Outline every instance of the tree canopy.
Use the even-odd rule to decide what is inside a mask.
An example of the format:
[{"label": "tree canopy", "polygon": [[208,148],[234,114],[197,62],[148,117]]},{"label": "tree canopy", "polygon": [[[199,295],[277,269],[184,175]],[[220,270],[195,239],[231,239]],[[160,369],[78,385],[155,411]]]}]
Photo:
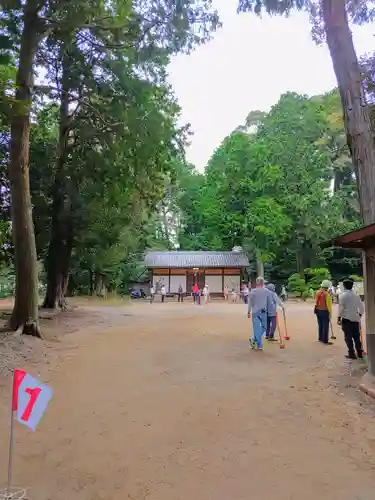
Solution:
[{"label": "tree canopy", "polygon": [[167,66],[172,55],[178,52],[189,52],[208,39],[219,24],[218,17],[209,0],[171,2],[162,0],[100,2],[95,0],[79,0],[72,3],[41,0],[9,1],[3,4],[0,19],[0,121],[1,131],[2,233],[8,240],[11,214],[13,240],[6,245],[14,255],[16,272],[16,303],[10,324],[14,328],[27,323],[31,332],[38,335],[37,318],[37,260],[44,262],[46,282],[45,307],[63,307],[71,271],[79,273],[82,286],[82,273],[88,273],[84,280],[91,289],[118,283],[120,269],[131,278],[126,263],[134,259],[153,240],[161,226],[158,215],[165,200],[165,186],[169,183],[173,190],[175,173],[183,161],[188,128],[178,125],[180,110],[167,79]]},{"label": "tree canopy", "polygon": [[[344,129],[340,111],[340,99],[336,90],[327,94],[310,98],[293,93],[287,93],[266,113],[258,118],[256,131],[243,132],[237,128],[216,150],[207,165],[204,177],[190,170],[190,179],[185,182],[185,189],[190,190],[189,204],[179,204],[182,214],[182,229],[180,233],[180,243],[184,248],[203,249],[230,249],[235,246],[242,246],[254,257],[272,267],[274,271],[285,275],[326,262],[327,257],[319,250],[319,243],[337,233],[348,231],[360,223],[359,207],[355,195],[356,180],[348,149],[343,142]],[[200,184],[192,183],[197,177]]]}]

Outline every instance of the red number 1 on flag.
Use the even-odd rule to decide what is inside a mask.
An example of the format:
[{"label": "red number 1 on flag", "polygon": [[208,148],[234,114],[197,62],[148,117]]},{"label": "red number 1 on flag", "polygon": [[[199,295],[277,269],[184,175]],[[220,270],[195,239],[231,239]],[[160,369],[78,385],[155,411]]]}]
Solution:
[{"label": "red number 1 on flag", "polygon": [[41,388],[37,387],[33,389],[27,387],[24,391],[30,395],[30,399],[21,417],[21,420],[25,421],[25,422],[29,420],[31,414],[35,404],[38,397],[41,392]]},{"label": "red number 1 on flag", "polygon": [[23,380],[26,375],[26,372],[22,370],[15,370],[14,374],[13,383],[12,407],[12,411],[17,411],[18,407],[19,388]]}]

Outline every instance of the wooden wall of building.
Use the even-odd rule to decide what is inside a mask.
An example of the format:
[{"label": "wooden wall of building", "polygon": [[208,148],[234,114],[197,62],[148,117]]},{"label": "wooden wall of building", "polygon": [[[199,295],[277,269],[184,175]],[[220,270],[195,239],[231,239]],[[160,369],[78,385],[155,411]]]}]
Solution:
[{"label": "wooden wall of building", "polygon": [[201,289],[206,283],[211,293],[222,293],[226,285],[230,289],[238,287],[241,282],[242,270],[239,268],[200,268],[198,271],[191,268],[175,268],[171,269],[165,268],[156,268],[152,270],[152,278],[153,284],[163,284],[166,286],[168,293],[176,293],[180,284],[183,288],[184,292],[190,293],[194,283],[197,282]]}]

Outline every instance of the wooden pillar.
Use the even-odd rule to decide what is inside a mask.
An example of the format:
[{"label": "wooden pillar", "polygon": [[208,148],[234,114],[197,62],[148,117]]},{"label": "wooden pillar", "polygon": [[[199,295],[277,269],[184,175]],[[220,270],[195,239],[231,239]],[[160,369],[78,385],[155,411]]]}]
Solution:
[{"label": "wooden pillar", "polygon": [[368,372],[370,375],[375,377],[375,250],[371,252],[365,253],[363,255],[365,301],[366,317],[366,347],[368,366]]},{"label": "wooden pillar", "polygon": [[171,276],[171,268],[169,268],[168,281],[168,293],[170,293]]},{"label": "wooden pillar", "polygon": [[222,293],[224,293],[224,268],[222,268]]}]

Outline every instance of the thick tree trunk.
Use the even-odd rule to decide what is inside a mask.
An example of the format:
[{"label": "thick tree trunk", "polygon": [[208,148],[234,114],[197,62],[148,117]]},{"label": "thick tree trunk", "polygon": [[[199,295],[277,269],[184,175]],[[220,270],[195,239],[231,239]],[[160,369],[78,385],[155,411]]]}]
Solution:
[{"label": "thick tree trunk", "polygon": [[[326,36],[337,80],[344,112],[344,119],[348,143],[357,178],[357,182],[361,211],[365,224],[375,223],[375,149],[368,107],[365,100],[360,69],[354,47],[346,11],[346,3],[342,0],[323,0],[323,11]],[[375,376],[375,306],[374,296],[371,291],[375,286],[374,262],[370,258],[366,258],[366,335],[369,366],[369,372]]]},{"label": "thick tree trunk", "polygon": [[90,291],[90,295],[91,297],[94,293],[94,277],[92,269],[90,267],[89,272],[89,281]]},{"label": "thick tree trunk", "polygon": [[20,105],[11,121],[11,150],[9,168],[10,191],[11,195],[12,229],[14,245],[14,258],[16,274],[15,303],[10,322],[10,327],[15,330],[23,325],[23,333],[41,337],[38,320],[38,281],[37,258],[30,192],[29,177],[29,139],[31,88],[33,81],[33,68],[38,41],[39,20],[38,15],[38,1],[28,0],[24,8],[24,21],[18,69],[16,77],[16,100]]},{"label": "thick tree trunk", "polygon": [[42,307],[52,309],[58,308],[66,309],[65,295],[69,278],[69,272],[71,256],[73,245],[73,233],[71,223],[69,219],[70,214],[66,213],[65,202],[66,195],[65,176],[65,165],[67,154],[70,125],[69,104],[69,75],[70,71],[68,54],[65,49],[65,45],[61,47],[61,56],[63,60],[62,77],[62,88],[60,98],[60,116],[59,139],[57,157],[56,171],[52,196],[52,213],[50,242],[46,262],[47,266],[47,289],[45,298]]},{"label": "thick tree trunk", "polygon": [[261,259],[257,259],[257,277],[264,277],[264,264],[262,260]]},{"label": "thick tree trunk", "polygon": [[104,275],[99,271],[98,270],[95,274],[95,294],[98,296],[105,296],[106,293],[104,281]]},{"label": "thick tree trunk", "polygon": [[301,276],[302,277],[304,276],[304,272],[303,255],[303,250],[299,250],[297,253],[296,257],[296,261],[297,271]]},{"label": "thick tree trunk", "polygon": [[312,248],[311,244],[307,241],[304,241],[301,245],[301,249],[297,252],[296,261],[297,267],[297,271],[303,278],[305,275],[305,269],[311,267],[312,259]]},{"label": "thick tree trunk", "polygon": [[366,105],[362,83],[361,73],[354,47],[345,7],[345,3],[341,0],[323,0],[323,10],[326,36],[337,80],[344,112],[344,119],[348,144],[357,177],[359,198],[364,221],[367,225],[375,221],[375,151],[368,106]]},{"label": "thick tree trunk", "polygon": [[[68,286],[70,265],[72,249],[73,245],[72,238],[68,238],[65,242],[62,238],[55,237],[51,239],[47,259],[47,289],[42,308],[54,309],[57,308],[66,309],[66,304],[65,296]],[[61,230],[58,226],[54,231],[57,234],[61,234]]]}]

